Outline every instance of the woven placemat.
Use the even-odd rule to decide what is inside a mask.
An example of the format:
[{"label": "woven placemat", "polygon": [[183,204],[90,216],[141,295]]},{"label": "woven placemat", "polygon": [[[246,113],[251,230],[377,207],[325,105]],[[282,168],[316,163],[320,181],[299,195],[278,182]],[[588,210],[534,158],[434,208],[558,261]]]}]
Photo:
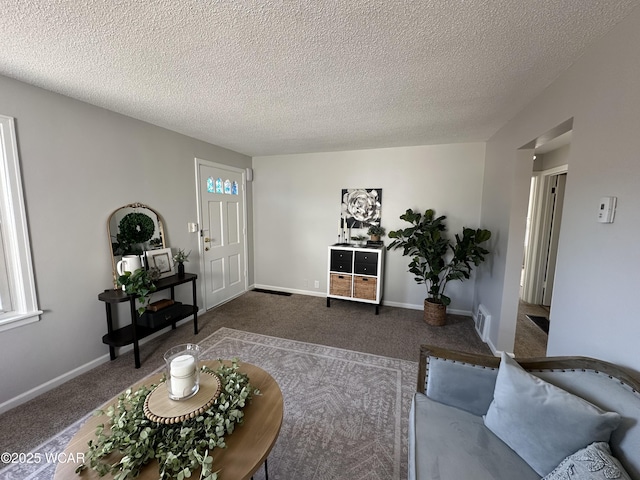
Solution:
[{"label": "woven placemat", "polygon": [[154,390],[147,395],[143,410],[146,417],[150,420],[158,423],[167,424],[176,424],[197,416],[209,409],[220,394],[221,390],[221,383],[219,377],[211,372],[201,372],[200,377],[200,384],[198,392],[192,397],[184,400],[173,400],[169,398],[165,382],[160,383]]}]

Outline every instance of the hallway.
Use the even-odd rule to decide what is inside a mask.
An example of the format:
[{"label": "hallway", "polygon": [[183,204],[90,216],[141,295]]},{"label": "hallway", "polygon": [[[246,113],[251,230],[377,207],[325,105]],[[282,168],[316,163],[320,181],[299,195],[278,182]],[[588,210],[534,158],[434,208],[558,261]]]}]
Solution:
[{"label": "hallway", "polygon": [[549,318],[549,311],[548,307],[538,305],[530,304],[520,301],[519,303],[514,352],[516,357],[520,358],[533,357],[542,357],[546,356],[546,352],[548,335],[539,327],[526,317],[527,314],[543,316]]}]

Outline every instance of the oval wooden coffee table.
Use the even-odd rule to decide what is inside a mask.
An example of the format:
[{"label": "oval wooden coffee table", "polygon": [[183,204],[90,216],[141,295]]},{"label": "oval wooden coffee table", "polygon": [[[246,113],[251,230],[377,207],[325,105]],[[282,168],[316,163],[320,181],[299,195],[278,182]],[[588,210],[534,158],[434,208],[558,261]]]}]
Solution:
[{"label": "oval wooden coffee table", "polygon": [[[275,380],[266,372],[260,368],[250,364],[239,362],[239,371],[248,375],[252,386],[260,390],[261,395],[253,397],[252,401],[243,410],[245,414],[243,424],[236,427],[233,433],[224,438],[228,448],[220,449],[216,448],[213,452],[213,471],[220,471],[219,480],[249,480],[252,476],[266,460],[279,434],[283,417],[283,399],[281,390]],[[84,454],[87,450],[88,441],[94,438],[97,425],[107,422],[104,416],[90,417],[70,441],[65,450],[66,456]],[[86,469],[79,475],[75,473],[76,463],[60,463],[55,471],[54,480],[60,480],[113,478],[109,476],[99,477],[94,470]],[[137,478],[141,480],[156,480],[159,475],[158,463],[154,461],[148,464]],[[163,374],[157,374],[131,386],[134,390],[144,384],[158,383]],[[219,360],[200,362],[215,370],[219,365]],[[193,473],[192,478],[198,478],[199,470]],[[106,404],[112,404],[117,400],[117,396]]]}]

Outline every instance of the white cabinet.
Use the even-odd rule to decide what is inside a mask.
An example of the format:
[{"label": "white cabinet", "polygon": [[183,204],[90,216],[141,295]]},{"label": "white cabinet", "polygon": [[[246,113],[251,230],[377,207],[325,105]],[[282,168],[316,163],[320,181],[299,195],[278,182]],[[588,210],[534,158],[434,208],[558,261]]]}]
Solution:
[{"label": "white cabinet", "polygon": [[357,247],[335,245],[328,248],[328,280],[327,307],[330,307],[331,298],[355,301],[374,304],[376,308],[376,314],[378,314],[382,298],[384,259],[385,246]]}]

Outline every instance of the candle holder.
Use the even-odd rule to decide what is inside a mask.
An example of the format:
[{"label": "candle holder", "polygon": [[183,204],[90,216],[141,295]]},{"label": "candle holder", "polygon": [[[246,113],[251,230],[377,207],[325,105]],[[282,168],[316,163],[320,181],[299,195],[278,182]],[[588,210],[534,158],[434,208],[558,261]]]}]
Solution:
[{"label": "candle holder", "polygon": [[185,400],[195,395],[199,389],[200,380],[199,375],[200,371],[199,366],[199,362],[200,346],[193,344],[182,344],[169,349],[164,355],[166,374],[166,385],[169,398],[173,400]]}]

